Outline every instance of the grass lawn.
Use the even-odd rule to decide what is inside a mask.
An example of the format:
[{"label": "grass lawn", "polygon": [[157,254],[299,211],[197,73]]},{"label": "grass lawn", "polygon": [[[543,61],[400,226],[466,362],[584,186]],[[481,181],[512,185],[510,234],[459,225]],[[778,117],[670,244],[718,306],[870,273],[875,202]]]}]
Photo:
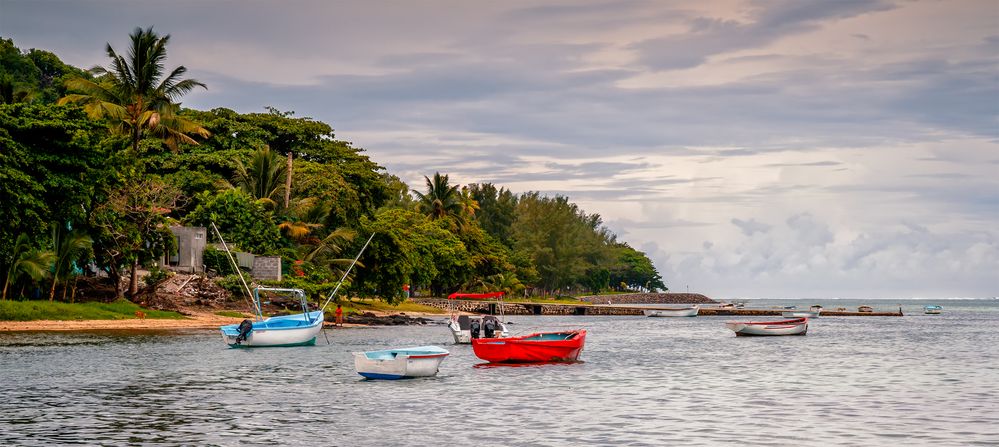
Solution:
[{"label": "grass lawn", "polygon": [[145,309],[127,300],[120,300],[110,303],[89,302],[73,304],[40,300],[41,301],[0,301],[0,320],[13,321],[54,320],[109,320],[136,319],[135,311],[143,311],[146,318],[157,319],[184,319],[184,315],[174,312]]},{"label": "grass lawn", "polygon": [[[356,299],[352,301],[342,301],[341,304],[346,314],[353,312],[361,313],[371,311],[376,312],[399,313],[405,312],[416,313],[446,314],[446,311],[435,307],[418,304],[410,301],[406,301],[395,305],[388,304],[386,301],[378,299]],[[328,313],[335,311],[335,304],[331,304],[327,309]]]}]

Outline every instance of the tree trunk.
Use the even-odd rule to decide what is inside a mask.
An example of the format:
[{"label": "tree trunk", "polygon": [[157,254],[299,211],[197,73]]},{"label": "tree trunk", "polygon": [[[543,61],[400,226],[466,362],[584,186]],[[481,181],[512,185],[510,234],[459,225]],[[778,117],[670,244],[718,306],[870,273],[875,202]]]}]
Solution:
[{"label": "tree trunk", "polygon": [[112,281],[114,285],[116,299],[120,299],[124,298],[123,293],[121,289],[121,281],[120,273],[117,267],[113,266],[109,266],[108,273],[109,277]]},{"label": "tree trunk", "polygon": [[131,270],[129,285],[129,298],[134,299],[138,292],[137,275],[137,271],[139,264],[138,257],[133,262]]},{"label": "tree trunk", "polygon": [[293,159],[293,153],[289,150],[287,157],[287,164],[286,175],[284,201],[284,206],[287,210],[290,204],[291,187],[292,181]]},{"label": "tree trunk", "polygon": [[[6,301],[6,294],[8,289],[9,283],[9,276],[6,276],[5,279],[2,295],[2,300]],[[10,267],[13,268],[13,267],[14,266]]]},{"label": "tree trunk", "polygon": [[59,270],[57,266],[53,274],[52,287],[51,285],[49,301],[53,303],[56,285],[58,278]]}]

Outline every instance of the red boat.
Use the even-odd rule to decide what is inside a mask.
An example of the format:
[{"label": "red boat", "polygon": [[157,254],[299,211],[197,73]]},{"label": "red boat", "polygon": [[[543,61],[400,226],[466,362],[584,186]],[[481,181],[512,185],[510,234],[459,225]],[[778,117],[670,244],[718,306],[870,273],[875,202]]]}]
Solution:
[{"label": "red boat", "polygon": [[568,331],[536,333],[524,336],[497,338],[477,338],[472,340],[472,345],[475,355],[481,359],[494,363],[564,362],[571,362],[577,360],[584,347],[586,334],[586,329]]}]

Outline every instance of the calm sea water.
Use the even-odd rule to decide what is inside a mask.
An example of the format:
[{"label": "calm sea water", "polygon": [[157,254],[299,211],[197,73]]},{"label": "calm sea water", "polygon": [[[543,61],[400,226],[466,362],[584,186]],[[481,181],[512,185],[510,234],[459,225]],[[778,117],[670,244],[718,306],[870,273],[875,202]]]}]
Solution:
[{"label": "calm sea water", "polygon": [[[227,350],[215,331],[46,333],[0,333],[0,445],[446,445],[450,446],[579,445],[935,445],[999,445],[999,301],[939,301],[945,314],[931,317],[915,312],[923,303],[907,301],[906,317],[829,317],[814,320],[806,337],[737,338],[721,324],[732,317],[665,318],[625,317],[508,317],[514,333],[582,327],[590,330],[582,363],[523,367],[483,367],[468,346],[453,346],[444,326],[331,329],[316,347]],[[404,381],[368,381],[355,374],[350,351],[438,344],[452,351],[437,377]]]}]

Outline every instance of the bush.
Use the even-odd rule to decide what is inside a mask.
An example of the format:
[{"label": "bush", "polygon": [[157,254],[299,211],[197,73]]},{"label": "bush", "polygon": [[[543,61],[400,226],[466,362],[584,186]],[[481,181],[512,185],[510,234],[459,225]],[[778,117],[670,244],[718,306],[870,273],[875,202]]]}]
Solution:
[{"label": "bush", "polygon": [[147,288],[155,288],[159,284],[171,276],[173,276],[173,272],[170,272],[164,269],[158,267],[154,267],[149,270],[149,274],[144,277],[143,280]]},{"label": "bush", "polygon": [[213,246],[209,245],[204,249],[203,256],[203,261],[205,268],[212,271],[221,276],[235,275],[236,274],[231,261],[225,252],[217,249]]}]

